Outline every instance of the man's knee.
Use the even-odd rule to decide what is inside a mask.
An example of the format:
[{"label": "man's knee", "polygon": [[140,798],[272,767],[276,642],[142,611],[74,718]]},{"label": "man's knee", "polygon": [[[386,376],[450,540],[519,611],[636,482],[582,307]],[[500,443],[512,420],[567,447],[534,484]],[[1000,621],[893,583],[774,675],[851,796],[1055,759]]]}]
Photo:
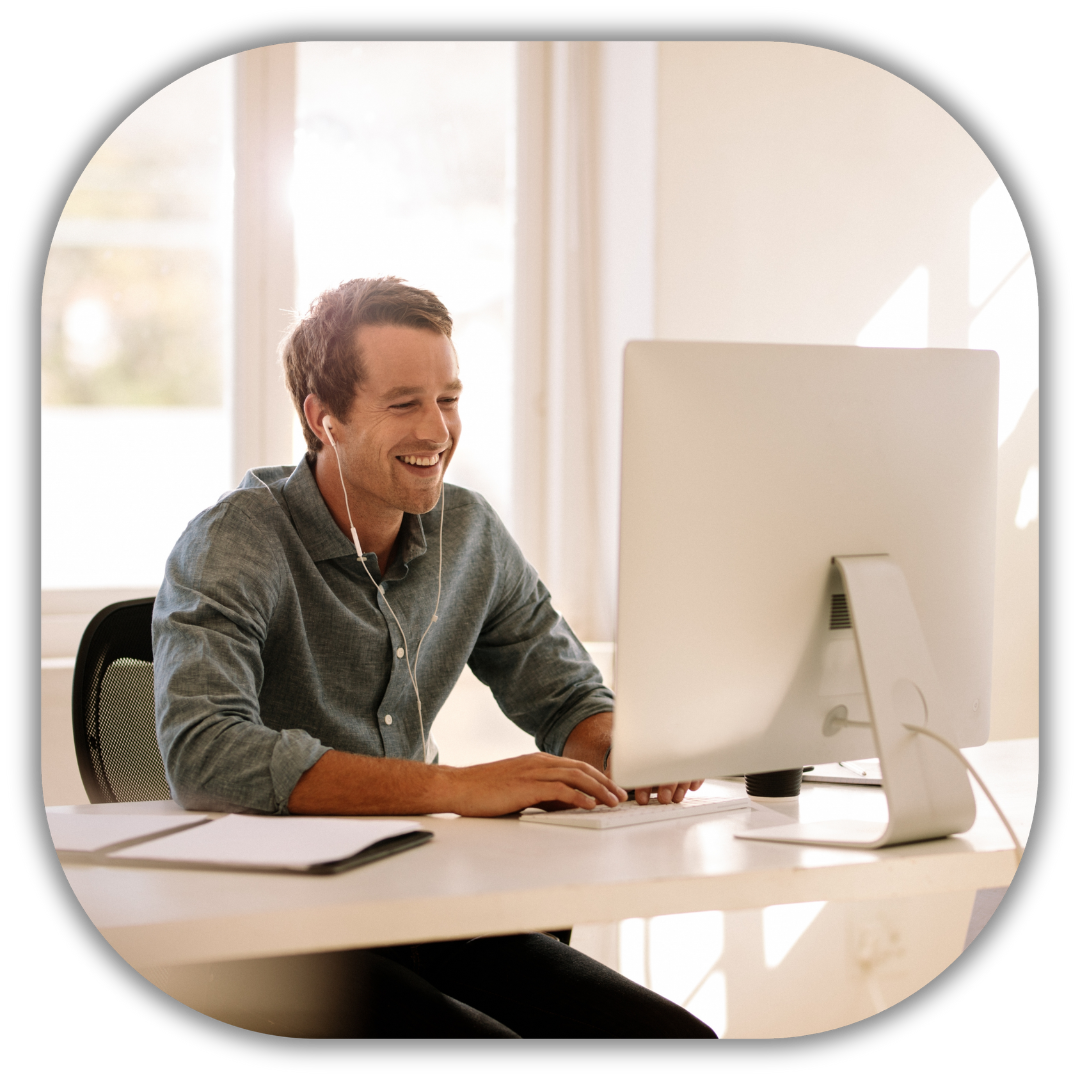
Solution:
[{"label": "man's knee", "polygon": [[365,950],[357,950],[349,954],[352,979],[352,992],[347,996],[355,1005],[355,1038],[519,1038],[515,1032],[471,1006],[443,993],[409,968],[395,961]]}]

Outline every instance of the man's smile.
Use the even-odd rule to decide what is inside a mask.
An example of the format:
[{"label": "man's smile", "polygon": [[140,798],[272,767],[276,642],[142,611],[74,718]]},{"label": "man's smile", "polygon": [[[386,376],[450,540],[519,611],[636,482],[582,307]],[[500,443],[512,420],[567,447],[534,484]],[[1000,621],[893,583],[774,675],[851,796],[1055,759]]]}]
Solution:
[{"label": "man's smile", "polygon": [[413,472],[421,475],[428,474],[437,468],[445,451],[441,451],[436,453],[424,455],[420,454],[399,455],[395,458]]}]

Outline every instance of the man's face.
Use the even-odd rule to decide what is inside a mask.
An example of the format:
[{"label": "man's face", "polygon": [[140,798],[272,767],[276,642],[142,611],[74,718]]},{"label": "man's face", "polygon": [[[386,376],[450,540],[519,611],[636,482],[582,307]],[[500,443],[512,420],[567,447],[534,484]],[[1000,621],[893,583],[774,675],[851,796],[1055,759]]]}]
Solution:
[{"label": "man's face", "polygon": [[461,391],[456,356],[448,338],[437,331],[398,326],[364,326],[357,331],[357,341],[364,364],[365,378],[342,425],[334,423],[334,436],[342,453],[341,462],[350,490],[371,508],[395,510],[415,514],[427,513],[437,505],[445,472],[462,429],[457,405]]}]

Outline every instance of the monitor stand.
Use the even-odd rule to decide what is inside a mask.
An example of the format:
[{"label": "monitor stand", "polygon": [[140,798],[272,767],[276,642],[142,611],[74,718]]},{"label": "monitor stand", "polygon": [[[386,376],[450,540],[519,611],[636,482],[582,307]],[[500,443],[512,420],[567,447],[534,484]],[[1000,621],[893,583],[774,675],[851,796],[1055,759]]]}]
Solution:
[{"label": "monitor stand", "polygon": [[[974,797],[964,767],[945,747],[905,726],[930,726],[941,735],[949,733],[945,703],[902,569],[886,555],[834,556],[843,580],[854,630],[889,815],[887,823],[858,821],[806,822],[736,833],[739,838],[860,848],[872,848],[938,838],[970,829],[976,816]],[[825,718],[824,731],[827,736],[848,725],[864,726],[865,722],[848,720],[842,705]]]}]

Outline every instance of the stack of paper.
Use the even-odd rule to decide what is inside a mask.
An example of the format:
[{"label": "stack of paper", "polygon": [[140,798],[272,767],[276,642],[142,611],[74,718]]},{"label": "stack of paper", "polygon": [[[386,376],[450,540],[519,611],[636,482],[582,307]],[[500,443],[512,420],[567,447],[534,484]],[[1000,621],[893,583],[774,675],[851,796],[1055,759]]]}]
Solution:
[{"label": "stack of paper", "polygon": [[362,820],[331,817],[277,817],[229,814],[201,827],[140,843],[109,855],[109,863],[167,864],[224,869],[275,870],[332,874],[431,840],[432,833],[419,829],[414,821],[383,819]]}]

